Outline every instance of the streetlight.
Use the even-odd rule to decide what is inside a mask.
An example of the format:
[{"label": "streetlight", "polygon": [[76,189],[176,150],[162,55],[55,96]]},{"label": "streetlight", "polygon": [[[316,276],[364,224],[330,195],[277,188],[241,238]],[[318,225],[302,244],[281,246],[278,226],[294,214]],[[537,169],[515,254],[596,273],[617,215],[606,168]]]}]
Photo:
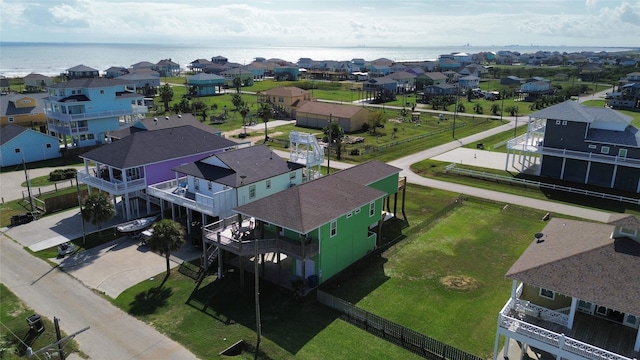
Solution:
[{"label": "streetlight", "polygon": [[83,245],[86,245],[86,237],[85,224],[83,215],[82,206],[80,195],[80,190],[77,173],[76,171],[76,182],[77,196],[80,212],[80,216],[82,225],[83,241]]},{"label": "streetlight", "polygon": [[455,140],[455,126],[458,110],[459,92],[459,84],[456,84],[456,101],[455,105],[453,123],[452,136]]}]

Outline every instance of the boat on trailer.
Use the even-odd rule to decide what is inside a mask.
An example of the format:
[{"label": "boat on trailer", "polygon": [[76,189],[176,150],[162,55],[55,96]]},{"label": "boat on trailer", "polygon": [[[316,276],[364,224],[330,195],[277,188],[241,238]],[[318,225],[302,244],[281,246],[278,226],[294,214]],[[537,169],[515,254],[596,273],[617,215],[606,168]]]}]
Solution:
[{"label": "boat on trailer", "polygon": [[157,217],[158,216],[151,216],[153,217],[148,217],[137,219],[130,221],[126,222],[116,226],[116,230],[123,233],[133,233],[144,230],[153,224]]}]

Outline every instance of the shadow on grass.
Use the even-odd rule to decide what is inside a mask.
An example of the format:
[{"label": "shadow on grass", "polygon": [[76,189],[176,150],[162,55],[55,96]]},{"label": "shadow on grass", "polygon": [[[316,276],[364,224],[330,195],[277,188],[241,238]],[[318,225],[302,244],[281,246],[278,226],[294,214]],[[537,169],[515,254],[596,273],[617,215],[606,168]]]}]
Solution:
[{"label": "shadow on grass", "polygon": [[134,301],[130,303],[129,315],[142,316],[155,313],[157,309],[167,305],[169,297],[171,296],[173,292],[171,288],[164,288],[163,286],[166,280],[166,276],[161,286],[152,288],[137,294]]}]

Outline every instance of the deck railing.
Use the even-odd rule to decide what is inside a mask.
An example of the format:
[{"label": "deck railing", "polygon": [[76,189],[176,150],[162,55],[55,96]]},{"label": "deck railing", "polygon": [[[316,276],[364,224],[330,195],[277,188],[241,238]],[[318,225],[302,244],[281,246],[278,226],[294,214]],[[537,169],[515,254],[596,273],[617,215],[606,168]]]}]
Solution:
[{"label": "deck railing", "polygon": [[278,238],[254,239],[236,239],[219,234],[219,230],[212,230],[205,227],[203,230],[207,242],[215,245],[225,250],[241,256],[249,256],[255,254],[255,242],[257,241],[258,245],[257,252],[260,254],[272,252],[280,252],[302,259],[313,257],[319,253],[319,243],[315,241],[309,241],[304,244]]},{"label": "deck railing", "polygon": [[146,188],[146,182],[145,178],[142,178],[125,182],[119,181],[108,181],[99,177],[90,175],[86,170],[78,170],[77,175],[78,181],[88,185],[108,192],[115,195],[119,195],[140,190]]},{"label": "deck railing", "polygon": [[[175,179],[151,185],[147,190],[149,195],[157,198],[166,200],[174,204],[192,209],[213,216],[217,216],[224,217],[230,214],[232,210],[236,205],[234,193],[234,189],[223,190],[215,193],[211,196],[198,193],[189,193],[187,189],[177,185],[180,183],[186,181],[186,177],[175,180]],[[193,198],[188,197],[190,194]]]},{"label": "deck railing", "polygon": [[146,106],[133,106],[128,109],[124,109],[104,111],[84,113],[72,114],[57,112],[47,109],[44,110],[46,116],[52,118],[60,120],[71,121],[87,120],[99,118],[122,116],[128,115],[145,114],[149,111]]}]

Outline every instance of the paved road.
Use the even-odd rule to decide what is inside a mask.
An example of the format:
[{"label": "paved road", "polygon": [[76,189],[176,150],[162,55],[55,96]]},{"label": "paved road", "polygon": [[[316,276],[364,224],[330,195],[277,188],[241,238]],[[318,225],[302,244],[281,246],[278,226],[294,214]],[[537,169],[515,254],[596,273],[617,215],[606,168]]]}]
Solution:
[{"label": "paved road", "polygon": [[51,318],[55,316],[61,319],[61,328],[69,334],[88,326],[92,327],[76,337],[81,349],[93,359],[196,359],[196,357],[179,344],[160,333],[150,326],[126,314],[64,272],[35,257],[27,255],[22,246],[2,234],[0,240],[0,281],[38,313]]}]

